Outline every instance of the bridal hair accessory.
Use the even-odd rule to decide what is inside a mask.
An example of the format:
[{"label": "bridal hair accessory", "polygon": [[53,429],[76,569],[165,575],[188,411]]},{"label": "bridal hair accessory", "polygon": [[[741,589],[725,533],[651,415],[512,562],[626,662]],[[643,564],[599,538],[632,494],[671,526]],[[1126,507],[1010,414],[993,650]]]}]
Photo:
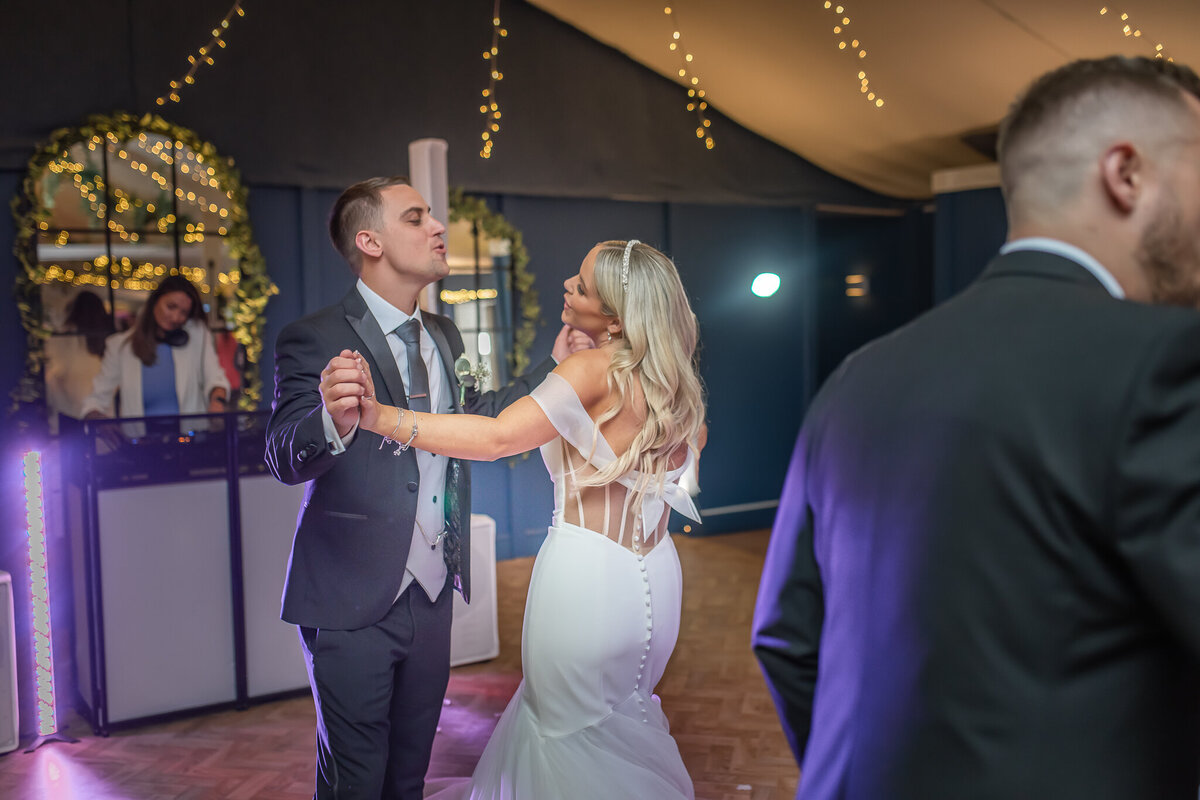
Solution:
[{"label": "bridal hair accessory", "polygon": [[640,240],[632,239],[627,241],[623,254],[621,278],[622,286],[624,290],[628,290],[629,276],[629,268],[631,251],[635,244],[639,244]]},{"label": "bridal hair accessory", "polygon": [[480,384],[490,377],[490,369],[487,363],[481,359],[479,364],[473,366],[467,356],[463,355],[454,362],[454,372],[460,383],[460,393],[459,406],[465,406],[465,394],[468,387],[479,389]]},{"label": "bridal hair accessory", "polygon": [[[418,434],[418,426],[415,412],[408,409],[397,409],[398,413],[396,425],[390,434],[384,436],[378,449],[382,449],[385,444],[396,444],[397,446],[392,455],[399,455],[410,447],[413,441]],[[402,443],[398,439],[398,434],[405,410],[412,415],[412,423],[411,432],[408,440]]]}]

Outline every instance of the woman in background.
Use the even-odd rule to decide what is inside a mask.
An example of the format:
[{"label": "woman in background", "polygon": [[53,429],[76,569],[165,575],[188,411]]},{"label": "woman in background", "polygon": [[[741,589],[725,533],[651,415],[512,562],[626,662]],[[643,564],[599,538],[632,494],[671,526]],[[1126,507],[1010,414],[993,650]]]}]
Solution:
[{"label": "woman in background", "polygon": [[107,337],[113,332],[112,322],[102,298],[87,289],[81,289],[70,302],[68,314],[61,331],[57,331],[46,342],[45,378],[47,389],[47,402],[52,411],[74,419],[81,419],[83,403],[91,391],[94,380],[100,371]]},{"label": "woman in background", "polygon": [[[183,276],[171,275],[162,280],[140,311],[132,328],[107,338],[101,369],[83,406],[84,418],[91,419],[114,416],[135,417],[162,415],[218,413],[226,411],[230,384],[217,358],[211,333],[205,321],[201,298],[194,285]],[[119,394],[119,408],[114,408],[114,396]]]}]

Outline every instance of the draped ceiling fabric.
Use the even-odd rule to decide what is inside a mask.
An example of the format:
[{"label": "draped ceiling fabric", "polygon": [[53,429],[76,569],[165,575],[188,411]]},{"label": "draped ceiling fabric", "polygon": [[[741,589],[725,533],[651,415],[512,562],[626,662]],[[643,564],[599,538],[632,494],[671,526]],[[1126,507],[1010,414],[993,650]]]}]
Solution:
[{"label": "draped ceiling fabric", "polygon": [[503,0],[500,11],[510,35],[501,41],[499,97],[502,128],[491,160],[480,159],[481,97],[489,69],[480,54],[491,45],[491,3],[484,0],[363,0],[337,4],[321,0],[242,0],[247,16],[234,18],[212,66],[200,67],[195,84],[182,89],[182,103],[158,107],[153,101],[187,70],[187,57],[207,41],[210,30],[227,12],[232,0],[95,0],[68,4],[22,3],[8,7],[0,38],[0,170],[22,170],[37,143],[56,127],[78,124],[88,112],[156,112],[210,140],[223,155],[233,156],[248,185],[340,187],[372,175],[407,171],[407,143],[417,138],[436,137],[448,140],[450,181],[471,191],[529,195],[789,205],[815,203],[889,205],[889,200],[814,166],[796,154],[714,113],[712,130],[718,146],[710,152],[695,137],[696,119],[685,110],[685,89],[528,3]]},{"label": "draped ceiling fabric", "polygon": [[[864,60],[837,48],[837,15],[820,0],[679,0],[668,19],[661,4],[642,0],[501,0],[501,15],[510,35],[502,41],[499,95],[503,124],[492,160],[479,159],[480,107],[487,69],[479,54],[491,44],[489,0],[363,0],[337,4],[316,0],[243,0],[248,16],[235,19],[213,67],[203,67],[179,104],[161,109],[171,120],[196,130],[238,161],[249,183],[336,187],[373,173],[406,168],[406,142],[426,135],[448,139],[452,182],[480,192],[760,203],[879,203],[864,187],[895,197],[929,197],[931,171],[983,163],[995,124],[1013,97],[1034,75],[1073,58],[1118,52],[1150,54],[1158,41],[1181,62],[1200,63],[1200,3],[1193,0],[1132,0],[1101,17],[1099,0],[908,0],[838,0],[851,20],[844,32],[869,52]],[[232,0],[98,0],[71,4],[8,3],[0,39],[0,169],[19,169],[51,128],[77,123],[88,112],[158,111],[155,101],[226,12]],[[703,149],[677,77],[678,58],[666,45],[676,24],[712,101],[715,151]],[[859,67],[887,103],[877,110],[859,93]],[[1121,12],[1143,36],[1124,36]]]},{"label": "draped ceiling fabric", "polygon": [[[1200,1],[1182,0],[833,0],[828,10],[823,0],[661,0],[531,0],[539,6],[660,73],[675,78],[681,62],[667,47],[673,29],[680,30],[713,104],[735,121],[839,176],[892,196],[929,196],[932,171],[981,163],[995,138],[989,135],[1016,95],[1037,75],[1076,58],[1122,54],[1152,56],[1159,42],[1174,59],[1200,68]],[[886,102],[877,109],[860,93],[859,70]],[[664,6],[672,6],[673,17],[664,16]]]}]

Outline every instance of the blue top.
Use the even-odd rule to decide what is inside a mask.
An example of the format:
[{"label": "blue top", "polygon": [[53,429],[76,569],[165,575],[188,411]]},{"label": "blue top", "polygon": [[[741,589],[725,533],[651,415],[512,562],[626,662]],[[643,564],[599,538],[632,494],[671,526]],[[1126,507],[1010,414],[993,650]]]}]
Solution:
[{"label": "blue top", "polygon": [[171,345],[160,342],[157,346],[155,365],[142,367],[142,388],[144,415],[149,416],[179,414],[179,404],[176,390],[174,361]]}]

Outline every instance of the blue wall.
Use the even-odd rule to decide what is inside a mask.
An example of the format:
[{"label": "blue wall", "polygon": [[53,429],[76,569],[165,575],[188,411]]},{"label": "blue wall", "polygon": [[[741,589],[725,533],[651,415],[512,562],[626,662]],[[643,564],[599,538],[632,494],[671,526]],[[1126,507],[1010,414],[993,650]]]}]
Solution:
[{"label": "blue wall", "polygon": [[1007,223],[1002,194],[999,188],[984,188],[937,195],[936,204],[936,228],[934,236],[934,303],[940,303],[963,289],[977,277],[995,255],[1007,236]]}]

